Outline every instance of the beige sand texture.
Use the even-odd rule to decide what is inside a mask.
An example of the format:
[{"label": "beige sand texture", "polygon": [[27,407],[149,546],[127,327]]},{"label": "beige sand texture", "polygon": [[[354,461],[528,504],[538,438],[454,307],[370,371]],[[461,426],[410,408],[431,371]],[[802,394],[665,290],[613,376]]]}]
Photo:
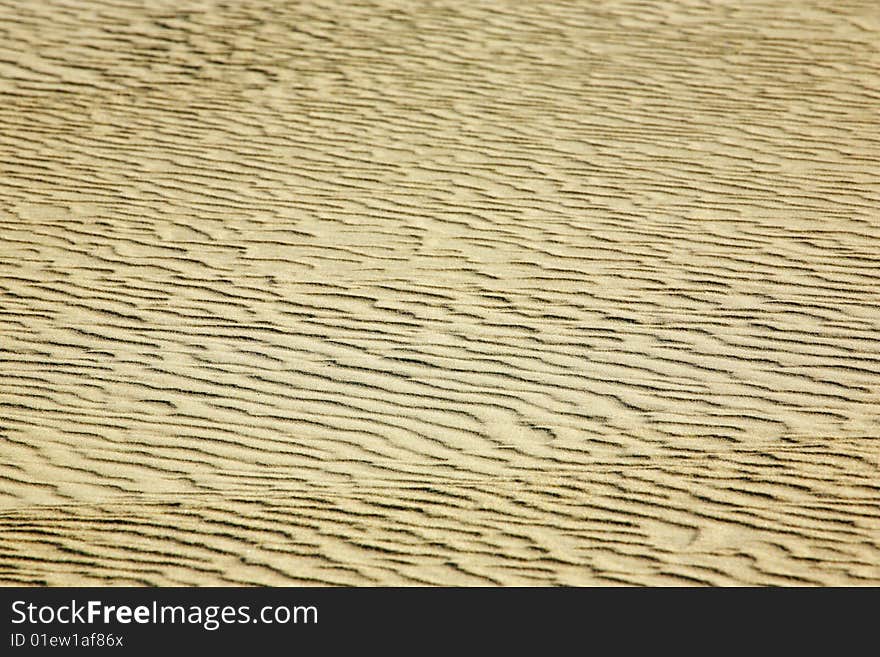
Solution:
[{"label": "beige sand texture", "polygon": [[880,585],[880,5],[874,0],[604,0],[598,1],[332,0],[0,0],[0,582],[6,585]]}]

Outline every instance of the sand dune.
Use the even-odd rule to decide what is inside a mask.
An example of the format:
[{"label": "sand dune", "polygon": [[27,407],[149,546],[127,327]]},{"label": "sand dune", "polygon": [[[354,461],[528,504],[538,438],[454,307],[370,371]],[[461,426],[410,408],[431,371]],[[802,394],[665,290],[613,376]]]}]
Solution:
[{"label": "sand dune", "polygon": [[880,14],[875,1],[677,0],[575,2],[219,1],[0,1],[0,582],[7,584],[575,584],[880,584]]}]

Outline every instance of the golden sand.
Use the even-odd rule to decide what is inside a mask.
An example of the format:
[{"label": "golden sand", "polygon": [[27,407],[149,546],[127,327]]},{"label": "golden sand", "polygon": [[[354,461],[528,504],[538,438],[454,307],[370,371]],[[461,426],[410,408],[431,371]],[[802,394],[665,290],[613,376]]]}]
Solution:
[{"label": "golden sand", "polygon": [[0,1],[0,583],[69,585],[713,584],[880,585],[880,8],[875,0],[425,1]]}]

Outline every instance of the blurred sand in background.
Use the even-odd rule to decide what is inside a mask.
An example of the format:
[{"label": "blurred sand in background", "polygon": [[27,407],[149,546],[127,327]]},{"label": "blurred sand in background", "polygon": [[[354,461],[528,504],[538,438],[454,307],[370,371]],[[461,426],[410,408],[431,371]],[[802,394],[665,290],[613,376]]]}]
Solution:
[{"label": "blurred sand in background", "polygon": [[7,584],[467,584],[880,584],[880,6],[873,0],[655,0],[647,2],[282,1],[0,1],[0,580]]}]

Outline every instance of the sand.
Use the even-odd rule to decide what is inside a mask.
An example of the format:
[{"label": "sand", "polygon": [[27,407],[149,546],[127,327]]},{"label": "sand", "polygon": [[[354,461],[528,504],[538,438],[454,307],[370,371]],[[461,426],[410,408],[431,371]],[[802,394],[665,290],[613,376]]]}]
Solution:
[{"label": "sand", "polygon": [[0,583],[44,585],[692,585],[880,585],[880,9],[874,0],[675,0],[574,2],[335,0],[155,1],[1,0],[0,58]]}]

